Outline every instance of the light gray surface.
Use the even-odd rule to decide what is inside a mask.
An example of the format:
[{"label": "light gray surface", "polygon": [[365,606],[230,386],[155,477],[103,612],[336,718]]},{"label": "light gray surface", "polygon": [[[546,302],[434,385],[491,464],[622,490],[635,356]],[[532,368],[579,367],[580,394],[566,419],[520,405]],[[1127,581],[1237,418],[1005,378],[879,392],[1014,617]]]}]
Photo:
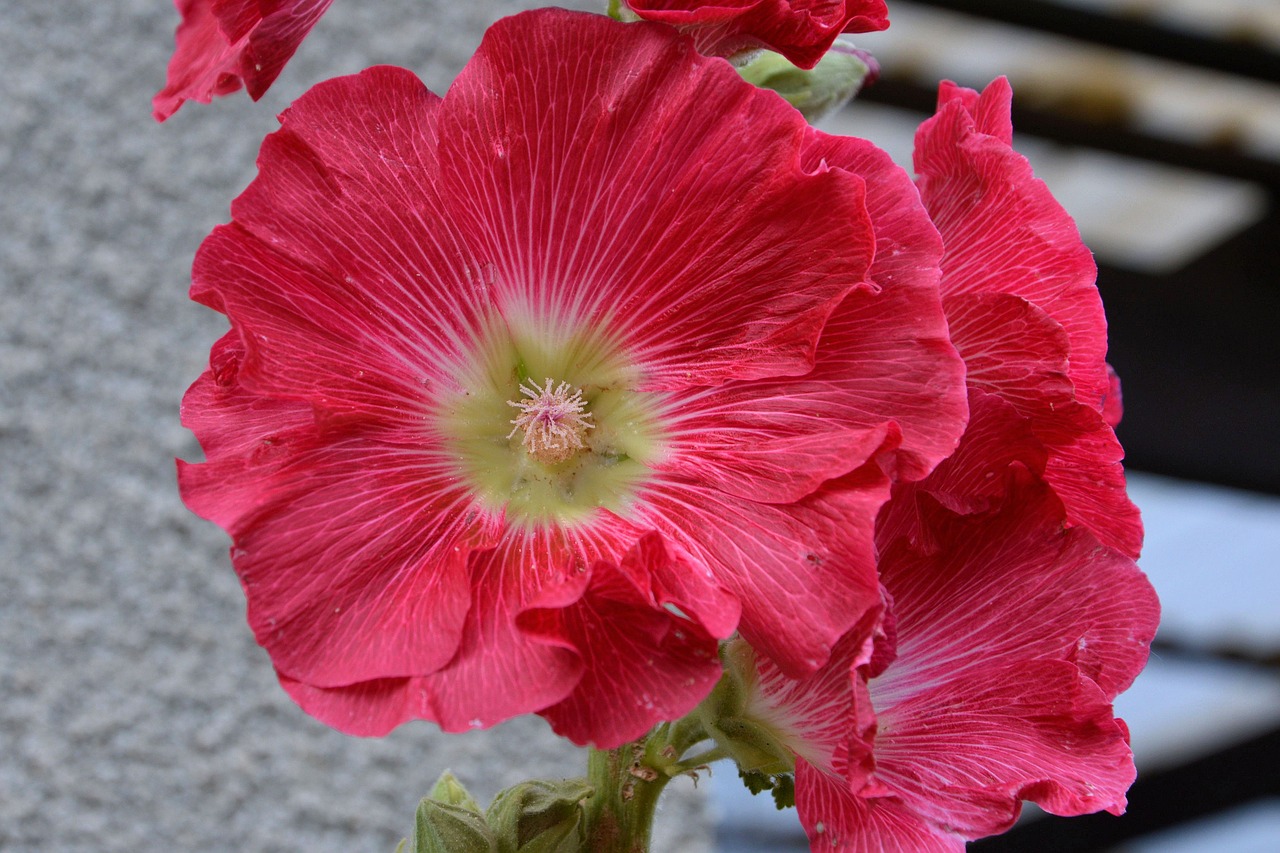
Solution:
[{"label": "light gray surface", "polygon": [[[0,849],[7,851],[368,851],[389,850],[409,828],[417,800],[441,770],[452,766],[481,799],[529,774],[578,773],[582,758],[532,718],[491,731],[446,737],[426,723],[408,725],[384,740],[349,739],[309,719],[278,688],[266,655],[252,642],[223,532],[189,514],[176,497],[173,457],[198,458],[195,442],[178,424],[178,401],[202,368],[224,320],[185,299],[190,260],[203,235],[226,218],[229,202],[253,176],[255,151],[279,109],[319,79],[382,62],[410,65],[438,92],[464,64],[489,21],[518,9],[516,3],[337,0],[264,101],[254,106],[242,93],[209,106],[189,104],[163,127],[151,122],[149,98],[161,83],[177,17],[168,0],[4,0],[0,5],[0,541]],[[655,850],[705,851],[708,835],[701,802],[682,779],[665,809]]]}]

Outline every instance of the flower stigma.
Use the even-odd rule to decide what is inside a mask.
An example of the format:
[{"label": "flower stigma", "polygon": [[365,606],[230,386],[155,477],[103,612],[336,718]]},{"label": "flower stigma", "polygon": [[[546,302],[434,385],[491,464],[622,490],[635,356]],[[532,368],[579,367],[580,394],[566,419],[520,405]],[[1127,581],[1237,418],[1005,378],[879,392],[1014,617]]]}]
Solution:
[{"label": "flower stigma", "polygon": [[585,411],[586,405],[581,391],[562,381],[556,386],[548,376],[542,388],[532,381],[520,384],[519,389],[525,399],[517,401],[508,401],[508,405],[520,409],[520,414],[510,421],[514,426],[507,439],[523,431],[522,445],[528,455],[543,465],[555,465],[570,459],[586,448],[584,440],[587,430],[595,429],[591,412]]}]

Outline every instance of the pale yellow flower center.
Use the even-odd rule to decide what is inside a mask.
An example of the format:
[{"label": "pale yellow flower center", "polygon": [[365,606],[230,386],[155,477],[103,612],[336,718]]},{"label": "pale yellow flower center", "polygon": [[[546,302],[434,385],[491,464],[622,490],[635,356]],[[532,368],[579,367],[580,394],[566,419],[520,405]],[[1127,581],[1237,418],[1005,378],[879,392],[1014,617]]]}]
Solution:
[{"label": "pale yellow flower center", "polygon": [[459,383],[455,391],[443,390],[434,400],[429,422],[453,459],[458,478],[484,510],[501,514],[508,523],[523,527],[547,526],[569,527],[588,522],[600,509],[627,517],[667,452],[668,434],[663,421],[664,397],[637,389],[643,375],[617,346],[603,336],[580,330],[566,330],[508,315],[480,332],[463,361],[449,368]]}]

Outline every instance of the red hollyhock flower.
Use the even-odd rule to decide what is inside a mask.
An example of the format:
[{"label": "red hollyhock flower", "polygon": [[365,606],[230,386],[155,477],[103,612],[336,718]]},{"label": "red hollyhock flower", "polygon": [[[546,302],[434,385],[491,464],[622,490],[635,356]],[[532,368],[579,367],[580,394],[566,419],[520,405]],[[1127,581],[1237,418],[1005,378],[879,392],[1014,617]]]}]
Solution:
[{"label": "red hollyhock flower", "polygon": [[213,97],[232,93],[243,85],[254,100],[259,99],[276,79],[303,39],[331,4],[333,0],[173,0],[183,19],[176,30],[176,48],[169,64],[166,86],[152,99],[155,120],[163,121],[177,111],[187,99],[209,104]]},{"label": "red hollyhock flower", "polygon": [[780,101],[741,81],[726,63],[701,57],[669,28],[546,9],[497,22],[443,100],[402,69],[378,68],[318,85],[281,116],[282,129],[263,142],[258,177],[232,207],[233,222],[212,232],[196,257],[191,295],[232,321],[182,408],[209,461],[178,469],[185,502],[229,531],[253,629],[290,693],[310,714],[351,733],[380,734],[413,717],[456,731],[539,710],[573,740],[611,747],[692,709],[719,676],[715,639],[739,630],[785,671],[800,676],[822,665],[835,642],[879,600],[872,536],[892,478],[921,478],[953,449],[965,417],[962,364],[950,345],[937,291],[941,245],[907,176],[867,143],[849,142],[840,165],[823,162],[827,141]]},{"label": "red hollyhock flower", "polygon": [[1096,284],[1096,267],[1072,220],[1033,173],[1027,160],[1011,148],[1011,89],[1002,77],[980,94],[945,82],[940,89],[938,113],[922,125],[916,137],[915,166],[922,198],[944,240],[942,292],[953,341],[967,363],[969,387],[998,395],[1015,406],[1048,452],[1044,478],[1064,502],[1069,524],[1087,527],[1105,544],[1136,558],[1141,546],[1142,529],[1138,511],[1127,497],[1122,465],[1123,451],[1112,430],[1120,415],[1119,384],[1106,363],[1106,323]]},{"label": "red hollyhock flower", "polygon": [[747,51],[767,49],[780,53],[797,66],[807,69],[814,67],[840,34],[879,31],[889,26],[884,0],[717,0],[713,3],[694,0],[626,0],[627,6],[641,19],[668,24],[693,37],[699,51],[705,55],[730,57]]},{"label": "red hollyhock flower", "polygon": [[1101,545],[1085,528],[1063,528],[1063,504],[1028,468],[1042,451],[1013,407],[991,394],[976,401],[969,430],[944,474],[956,482],[987,483],[995,456],[1001,457],[1003,488],[985,487],[994,497],[983,511],[960,513],[933,500],[921,501],[922,538],[883,535],[881,569],[887,610],[876,633],[855,630],[842,641],[825,667],[805,679],[792,679],[742,645],[731,646],[730,659],[747,689],[741,716],[769,732],[794,757],[796,806],[815,851],[962,851],[965,840],[1005,831],[1018,817],[1021,799],[1032,800],[1053,814],[1072,815],[1102,810],[1121,813],[1134,773],[1125,725],[1113,717],[1110,702],[1142,670],[1159,617],[1154,591],[1131,559]]}]

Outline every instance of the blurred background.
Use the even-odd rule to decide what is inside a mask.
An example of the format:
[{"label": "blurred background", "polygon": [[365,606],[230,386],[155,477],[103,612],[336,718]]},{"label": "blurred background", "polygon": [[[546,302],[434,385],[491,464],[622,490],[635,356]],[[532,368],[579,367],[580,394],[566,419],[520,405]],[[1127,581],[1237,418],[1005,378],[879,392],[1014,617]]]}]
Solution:
[{"label": "blurred background", "polygon": [[[194,440],[178,425],[177,401],[203,367],[224,320],[185,300],[191,256],[254,173],[254,155],[278,111],[315,81],[382,62],[409,66],[439,93],[468,59],[487,23],[535,1],[337,0],[260,104],[238,94],[206,106],[190,104],[163,126],[150,120],[150,97],[162,83],[178,17],[169,0],[4,0],[0,5],[0,667],[0,850],[388,851],[409,830],[416,801],[449,766],[483,799],[528,774],[578,773],[582,759],[533,718],[457,737],[414,723],[381,740],[348,739],[307,718],[285,697],[248,629],[222,531],[189,515],[176,496],[172,458],[199,458]],[[1075,217],[1097,257],[1112,333],[1111,360],[1123,378],[1127,414],[1120,431],[1149,533],[1142,563],[1164,599],[1165,618],[1151,666],[1117,705],[1132,728],[1141,773],[1125,818],[1037,819],[973,850],[1259,851],[1280,850],[1280,334],[1280,2],[1276,0],[890,0],[892,29],[855,39],[882,62],[883,79],[824,128],[871,138],[909,167],[911,137],[943,76],[979,88],[1000,73],[1014,81],[1016,143]],[[724,765],[696,791],[682,780],[664,802],[656,851],[743,853],[808,849],[793,816],[747,795]]]}]

